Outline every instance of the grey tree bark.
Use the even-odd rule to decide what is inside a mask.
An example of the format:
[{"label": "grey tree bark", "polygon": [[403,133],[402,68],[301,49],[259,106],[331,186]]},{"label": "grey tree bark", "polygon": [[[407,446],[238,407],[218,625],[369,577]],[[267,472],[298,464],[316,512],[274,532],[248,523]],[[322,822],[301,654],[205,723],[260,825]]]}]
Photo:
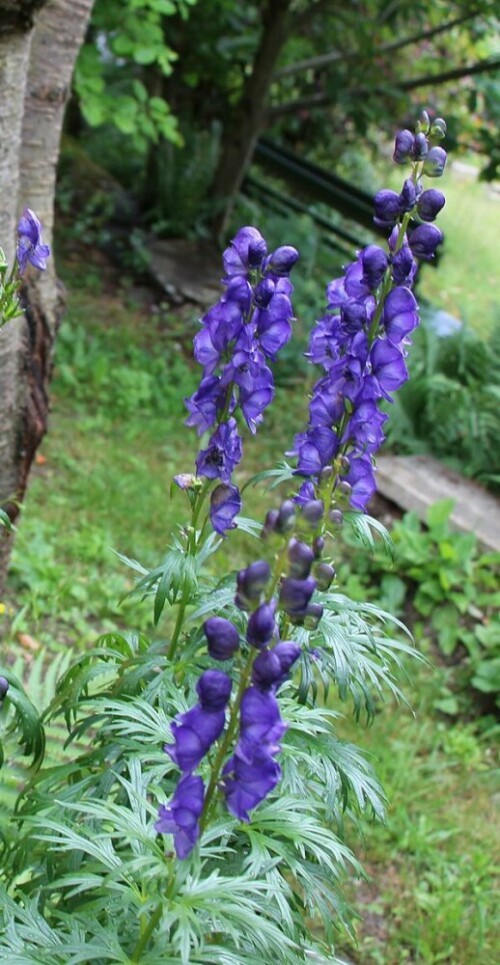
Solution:
[{"label": "grey tree bark", "polygon": [[[36,212],[44,227],[44,242],[52,243],[55,179],[62,124],[74,63],[90,17],[93,0],[0,0],[0,243],[12,262],[16,224],[23,207],[28,206]],[[54,261],[51,257],[47,273],[28,276],[23,291],[24,317],[9,323],[0,333],[0,503],[14,521],[25,492],[30,466],[47,426],[48,392],[54,342],[64,306],[62,289],[57,280]],[[10,539],[0,534],[0,589],[4,580],[10,552]]]}]

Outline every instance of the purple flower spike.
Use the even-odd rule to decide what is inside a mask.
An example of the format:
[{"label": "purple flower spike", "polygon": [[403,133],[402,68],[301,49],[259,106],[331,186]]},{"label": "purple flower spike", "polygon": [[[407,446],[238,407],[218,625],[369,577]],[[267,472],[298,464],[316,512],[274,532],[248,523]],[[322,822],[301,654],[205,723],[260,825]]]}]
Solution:
[{"label": "purple flower spike", "polygon": [[208,644],[208,648],[211,658],[218,660],[225,660],[230,659],[239,648],[239,632],[232,622],[222,617],[215,616],[210,618],[203,623],[203,628]]},{"label": "purple flower spike", "polygon": [[241,460],[243,452],[242,442],[237,430],[237,426],[235,418],[231,418],[225,423],[221,423],[209,440],[209,447],[199,452],[196,462],[197,469],[199,475],[212,479],[220,478],[222,482],[229,483],[231,475],[235,467]]},{"label": "purple flower spike", "polygon": [[261,745],[266,744],[270,753],[276,753],[279,749],[279,742],[287,729],[287,725],[282,721],[278,702],[272,693],[264,693],[253,686],[245,691],[242,699],[240,713],[240,737],[248,753],[250,745]]},{"label": "purple flower spike", "polygon": [[259,649],[267,645],[273,637],[277,629],[275,619],[276,601],[263,604],[254,611],[250,617],[248,622],[246,638],[249,643]]},{"label": "purple flower spike", "polygon": [[196,687],[202,709],[211,713],[218,712],[225,709],[229,700],[232,687],[232,683],[231,679],[228,675],[221,671],[213,669],[209,669],[204,672],[199,679]]},{"label": "purple flower spike", "polygon": [[255,562],[245,569],[240,570],[237,575],[237,590],[235,600],[237,606],[241,609],[247,610],[252,608],[252,604],[259,600],[264,589],[271,577],[271,568],[267,561],[261,560]]},{"label": "purple flower spike", "polygon": [[432,224],[421,224],[410,234],[409,241],[410,247],[414,256],[423,260],[431,260],[434,256],[436,249],[443,240],[443,235],[439,228]]},{"label": "purple flower spike", "polygon": [[218,534],[223,536],[227,530],[236,528],[235,518],[241,510],[242,503],[240,493],[238,487],[230,484],[221,484],[215,488],[210,497],[210,518],[213,528]]},{"label": "purple flower spike", "polygon": [[445,204],[445,197],[438,189],[428,189],[422,193],[419,199],[417,207],[419,216],[424,222],[433,222]]},{"label": "purple flower spike", "polygon": [[160,833],[174,835],[174,845],[177,856],[181,860],[187,858],[193,849],[200,835],[199,819],[203,809],[205,791],[203,781],[201,777],[186,774],[179,782],[169,806],[160,805],[158,820],[155,825],[155,830]]},{"label": "purple flower spike", "polygon": [[46,261],[50,254],[50,250],[49,246],[42,243],[41,231],[42,227],[41,223],[35,214],[31,209],[26,208],[21,217],[18,224],[18,237],[17,255],[19,266],[19,271],[21,275],[25,272],[28,262],[41,271],[45,270],[47,266]]}]

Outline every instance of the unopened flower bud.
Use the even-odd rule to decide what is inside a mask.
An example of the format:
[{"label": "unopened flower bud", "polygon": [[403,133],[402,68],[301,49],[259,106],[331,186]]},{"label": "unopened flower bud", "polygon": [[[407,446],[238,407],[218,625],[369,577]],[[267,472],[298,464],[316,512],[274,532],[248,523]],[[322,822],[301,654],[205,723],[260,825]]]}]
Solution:
[{"label": "unopened flower bud", "polygon": [[396,135],[393,159],[397,164],[403,164],[408,161],[413,150],[415,138],[412,132],[406,129],[404,129]]},{"label": "unopened flower bud", "polygon": [[218,660],[225,660],[230,659],[239,648],[239,632],[232,622],[224,618],[215,616],[208,619],[203,625],[203,629],[207,640],[209,653],[212,658]]},{"label": "unopened flower bud", "polygon": [[338,486],[338,490],[342,495],[346,496],[350,496],[352,491],[352,487],[346,480],[342,480]]},{"label": "unopened flower bud", "polygon": [[311,630],[315,630],[317,627],[322,617],[324,610],[323,606],[319,604],[313,603],[308,605],[304,613],[303,624],[306,629]]},{"label": "unopened flower bud", "polygon": [[324,513],[324,504],[322,500],[309,500],[302,508],[302,517],[311,527],[315,528],[320,522]]},{"label": "unopened flower bud", "polygon": [[445,150],[438,146],[436,146],[431,148],[424,162],[423,173],[430,177],[440,177],[443,173],[446,164],[447,154]]},{"label": "unopened flower bud", "polygon": [[235,601],[237,605],[241,609],[250,609],[252,604],[258,601],[271,576],[271,570],[269,564],[265,561],[261,560],[253,563],[248,567],[239,571],[237,575],[237,591]]},{"label": "unopened flower bud", "polygon": [[300,656],[301,650],[300,646],[296,642],[290,641],[280,641],[273,649],[273,654],[279,659],[283,678],[287,675],[290,669]]},{"label": "unopened flower bud", "polygon": [[232,681],[228,675],[221,671],[213,669],[209,669],[204,672],[198,681],[196,687],[202,709],[211,712],[223,710],[226,706],[229,700],[232,685]]},{"label": "unopened flower bud", "polygon": [[276,531],[276,526],[279,514],[278,509],[272,509],[267,512],[262,532],[262,537],[266,537],[271,533]]},{"label": "unopened flower bud", "polygon": [[325,542],[324,538],[321,536],[317,536],[313,542],[313,550],[315,559],[319,559],[321,557],[324,550]]},{"label": "unopened flower bud", "polygon": [[328,481],[331,477],[333,472],[333,468],[330,464],[322,468],[319,474],[318,480],[321,485]]},{"label": "unopened flower bud", "polygon": [[342,455],[339,460],[339,470],[340,474],[344,475],[348,473],[350,468],[350,460],[346,455]]},{"label": "unopened flower bud", "polygon": [[430,119],[428,114],[426,110],[423,110],[417,122],[416,129],[418,133],[423,132],[421,133],[427,134],[429,131],[430,123]]},{"label": "unopened flower bud", "polygon": [[333,566],[325,562],[321,562],[315,565],[313,573],[317,583],[318,590],[325,591],[329,589],[335,577],[336,572]]},{"label": "unopened flower bud", "polygon": [[343,525],[344,519],[342,511],[337,509],[333,509],[329,514],[329,519],[335,526],[339,527]]},{"label": "unopened flower bud", "polygon": [[429,148],[426,136],[422,133],[418,133],[415,137],[412,153],[412,159],[416,161],[420,161],[425,159],[427,157]]},{"label": "unopened flower bud", "polygon": [[9,683],[4,676],[0,676],[0,703],[4,699],[9,689]]},{"label": "unopened flower bud", "polygon": [[280,507],[278,514],[275,530],[280,533],[284,533],[292,529],[295,521],[295,505],[292,500],[285,500]]},{"label": "unopened flower bud", "polygon": [[298,615],[304,612],[316,587],[316,582],[312,577],[302,580],[290,577],[288,577],[283,582],[281,587],[279,600],[281,608],[290,615]]},{"label": "unopened flower bud", "polygon": [[446,122],[443,118],[437,117],[432,123],[430,130],[430,137],[434,140],[442,140],[446,136],[447,128]]},{"label": "unopened flower bud", "polygon": [[421,224],[411,234],[409,238],[409,243],[414,256],[423,260],[428,260],[432,259],[438,246],[443,240],[442,232],[434,224]]},{"label": "unopened flower bud", "polygon": [[248,621],[246,637],[248,643],[260,649],[268,644],[272,638],[276,630],[276,624],[274,615],[276,608],[276,601],[263,604],[253,612]]},{"label": "unopened flower bud", "polygon": [[412,179],[408,177],[405,181],[401,192],[399,196],[399,204],[401,213],[411,212],[414,207],[416,202],[416,188]]},{"label": "unopened flower bud", "polygon": [[445,197],[438,189],[428,189],[422,193],[418,201],[417,208],[419,216],[424,222],[433,222],[445,204]]},{"label": "unopened flower bud", "polygon": [[253,663],[252,672],[252,683],[262,690],[268,690],[282,677],[283,673],[280,661],[274,650],[266,650],[260,652]]},{"label": "unopened flower bud", "polygon": [[376,194],[374,200],[375,215],[374,220],[377,225],[381,227],[388,227],[393,225],[398,220],[400,212],[400,204],[399,195],[394,191],[387,189],[383,189]]},{"label": "unopened flower bud", "polygon": [[309,575],[314,558],[313,550],[305,543],[294,538],[289,542],[287,552],[289,563],[289,574],[294,577],[301,578],[307,578]]},{"label": "unopened flower bud", "polygon": [[297,249],[291,246],[280,246],[269,256],[268,263],[268,268],[271,272],[280,276],[287,276],[300,256]]}]

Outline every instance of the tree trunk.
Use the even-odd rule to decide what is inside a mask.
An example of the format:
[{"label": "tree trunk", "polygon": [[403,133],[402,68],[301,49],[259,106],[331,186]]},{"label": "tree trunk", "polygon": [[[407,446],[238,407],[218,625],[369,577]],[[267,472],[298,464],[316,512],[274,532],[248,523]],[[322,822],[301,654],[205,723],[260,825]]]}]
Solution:
[{"label": "tree trunk", "polygon": [[[31,207],[43,223],[43,241],[52,244],[55,179],[63,117],[75,60],[90,16],[93,0],[49,0],[38,15],[34,29],[23,33],[16,30],[0,38],[0,198],[8,207],[0,216],[0,238],[12,262],[16,219],[25,205]],[[46,430],[48,411],[48,384],[51,371],[53,347],[64,305],[62,289],[58,282],[52,257],[44,274],[30,273],[21,293],[26,317],[9,323],[0,333],[0,502],[15,520],[26,488],[29,470],[37,448]],[[10,549],[10,540],[0,535],[0,589],[4,580]],[[34,9],[41,6],[40,0],[35,0]]]},{"label": "tree trunk", "polygon": [[273,76],[276,63],[289,34],[289,15],[291,0],[269,0],[264,12],[261,38],[254,62],[252,72],[245,83],[242,97],[234,111],[230,112],[229,116],[224,125],[223,140],[223,151],[214,180],[213,195],[218,200],[227,202],[223,213],[216,225],[218,231],[223,233],[229,219],[234,198],[241,186],[247,166],[252,156],[256,141],[263,127],[267,95]]}]

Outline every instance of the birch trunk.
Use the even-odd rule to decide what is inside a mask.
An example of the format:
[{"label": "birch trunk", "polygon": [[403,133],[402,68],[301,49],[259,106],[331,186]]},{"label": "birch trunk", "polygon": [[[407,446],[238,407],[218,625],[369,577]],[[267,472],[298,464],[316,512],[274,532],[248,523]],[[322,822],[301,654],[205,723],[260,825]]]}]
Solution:
[{"label": "birch trunk", "polygon": [[[0,25],[0,62],[6,66],[0,69],[0,89],[3,106],[15,94],[15,105],[8,114],[0,106],[0,198],[8,200],[8,209],[0,220],[0,238],[11,244],[8,254],[10,261],[17,219],[24,206],[32,208],[43,223],[43,241],[52,245],[55,183],[62,125],[74,64],[88,24],[93,0],[48,0],[39,13],[33,31],[23,33],[12,31],[3,38]],[[54,342],[64,306],[62,286],[57,282],[53,256],[44,274],[30,272],[23,291],[25,318],[10,323],[0,334],[0,501],[15,520],[26,488],[29,470],[37,448],[47,428],[48,406],[48,387],[51,371]],[[4,580],[10,549],[10,540],[0,537],[0,589]],[[0,21],[3,4],[10,4],[13,0],[0,0]],[[12,56],[17,45],[24,56]],[[10,152],[2,166],[2,152]],[[40,7],[43,0],[35,0],[34,7]],[[16,136],[12,139],[14,116]]]}]

